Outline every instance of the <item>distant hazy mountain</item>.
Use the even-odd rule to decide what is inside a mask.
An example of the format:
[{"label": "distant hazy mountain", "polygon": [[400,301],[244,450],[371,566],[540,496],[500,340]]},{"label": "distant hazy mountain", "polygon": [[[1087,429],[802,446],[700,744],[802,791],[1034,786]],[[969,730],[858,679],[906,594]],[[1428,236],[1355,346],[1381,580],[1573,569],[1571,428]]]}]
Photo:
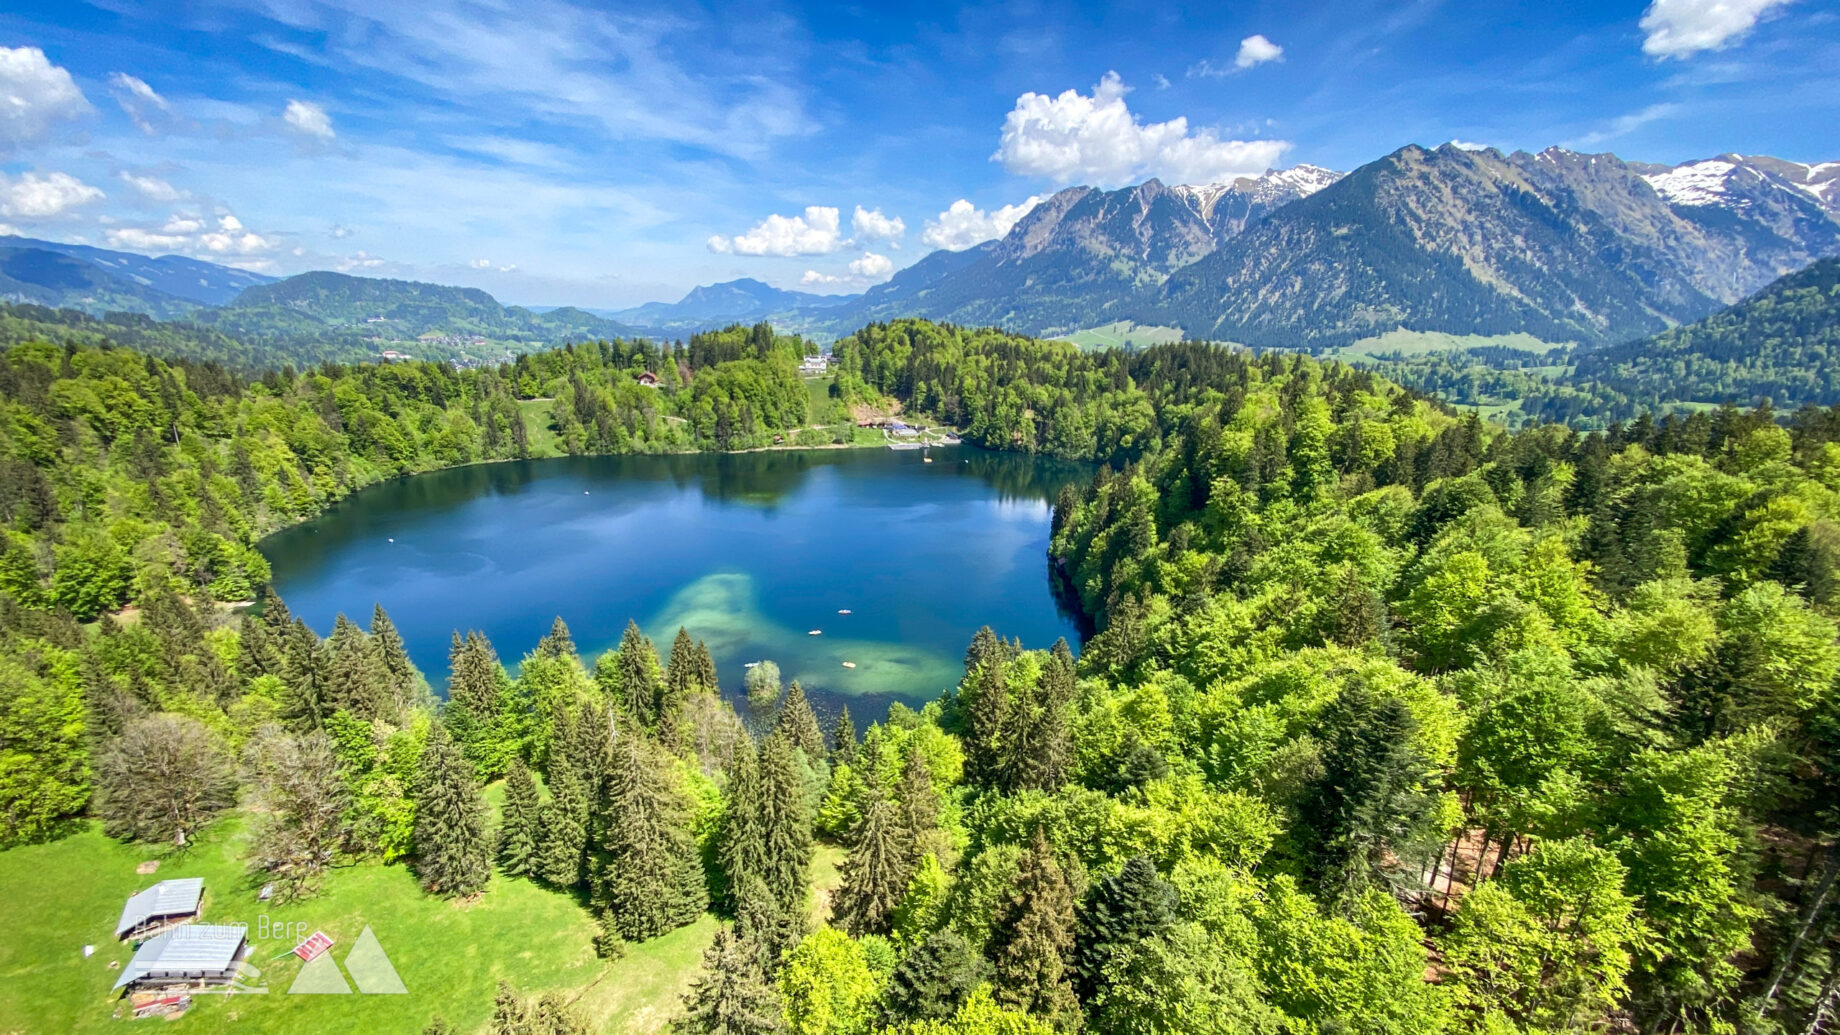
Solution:
[{"label": "distant hazy mountain", "polygon": [[1784,411],[1808,404],[1827,406],[1840,402],[1840,258],[1828,258],[1781,279],[1744,301],[1700,320],[1649,337],[1580,354],[1571,379],[1578,382],[1594,381],[1646,405],[1669,402],[1736,402],[1743,406],[1765,398]]},{"label": "distant hazy mountain", "polygon": [[676,303],[651,302],[631,309],[615,311],[611,315],[614,320],[640,328],[681,333],[755,320],[801,308],[816,310],[847,304],[858,295],[826,295],[775,288],[755,279],[744,278],[728,282],[694,288]]},{"label": "distant hazy mountain", "polygon": [[1281,208],[1225,245],[1170,277],[1154,316],[1184,328],[1191,335],[1269,346],[1327,346],[1395,328],[1485,334],[1525,332],[1546,340],[1602,344],[1644,335],[1705,315],[1819,256],[1840,254],[1840,223],[1820,203],[1814,188],[1792,183],[1759,163],[1693,163],[1675,168],[1626,164],[1612,155],[1581,155],[1554,148],[1536,155],[1446,147],[1432,151],[1412,145],[1367,166],[1308,198]]},{"label": "distant hazy mountain", "polygon": [[1076,186],[1059,192],[1029,211],[1003,239],[960,253],[934,253],[880,288],[866,292],[860,300],[826,314],[826,321],[839,330],[900,315],[917,315],[971,324],[995,324],[1032,333],[1053,333],[1129,317],[1154,305],[1162,284],[1173,271],[1206,256],[1265,216],[1336,181],[1342,174],[1308,165],[1221,185],[1169,187],[1157,180],[1113,191]]},{"label": "distant hazy mountain", "polygon": [[128,252],[14,236],[0,236],[0,300],[67,308],[98,314],[110,311],[136,312],[166,318],[182,315],[202,305],[222,304],[249,286],[270,282],[272,278],[242,270],[178,256],[150,257]]},{"label": "distant hazy mountain", "polygon": [[410,340],[426,335],[465,338],[475,336],[498,341],[535,345],[634,335],[631,327],[568,306],[539,313],[521,307],[505,306],[482,290],[408,281],[356,277],[318,270],[246,289],[227,305],[195,314],[193,319],[236,334],[259,336],[312,334],[316,332],[354,333],[386,340]]},{"label": "distant hazy mountain", "polygon": [[31,247],[14,247],[0,244],[0,302],[22,303],[78,310],[98,315],[113,311],[141,313],[163,318],[180,318],[198,307],[197,303],[139,284],[83,260],[57,252]]}]

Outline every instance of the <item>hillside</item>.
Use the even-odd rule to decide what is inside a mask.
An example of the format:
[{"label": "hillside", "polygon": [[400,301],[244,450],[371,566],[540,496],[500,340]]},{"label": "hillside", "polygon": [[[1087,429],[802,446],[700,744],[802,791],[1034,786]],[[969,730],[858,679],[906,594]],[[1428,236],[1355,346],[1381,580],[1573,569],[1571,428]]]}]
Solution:
[{"label": "hillside", "polygon": [[112,272],[82,259],[48,249],[0,244],[0,301],[76,309],[99,315],[115,311],[141,313],[165,319],[184,317],[199,308],[198,304]]},{"label": "hillside", "polygon": [[653,302],[609,314],[611,319],[652,332],[689,333],[744,322],[754,322],[763,318],[801,308],[821,310],[849,304],[857,295],[823,295],[775,288],[758,280],[744,277],[733,281],[695,287],[676,303]]},{"label": "hillside", "polygon": [[1829,258],[1782,279],[1735,306],[1660,334],[1579,354],[1572,381],[1593,382],[1648,404],[1735,402],[1746,404],[1767,399],[1780,409],[1840,404],[1840,258]]},{"label": "hillside", "polygon": [[898,289],[867,291],[860,301],[823,315],[831,329],[842,333],[868,322],[902,316],[920,316],[973,325],[988,324],[1030,333],[1059,333],[1127,318],[1149,307],[1169,273],[1205,256],[1271,212],[1334,181],[1340,174],[1307,165],[1214,186],[1166,186],[1157,179],[1111,192],[1076,186],[1059,192],[1031,210],[1000,240],[944,259],[939,252],[921,261]]},{"label": "hillside", "polygon": [[539,314],[521,307],[505,306],[482,290],[408,281],[356,277],[318,270],[247,289],[224,307],[198,314],[199,321],[235,334],[259,337],[350,331],[380,342],[413,343],[424,335],[439,339],[481,338],[493,343],[537,345],[633,335],[631,327],[568,306]]},{"label": "hillside", "polygon": [[85,262],[109,274],[157,291],[202,305],[219,305],[227,302],[247,287],[271,282],[276,278],[247,270],[178,255],[149,256],[131,252],[84,245],[13,236],[0,238],[0,246],[36,249],[56,253]]}]

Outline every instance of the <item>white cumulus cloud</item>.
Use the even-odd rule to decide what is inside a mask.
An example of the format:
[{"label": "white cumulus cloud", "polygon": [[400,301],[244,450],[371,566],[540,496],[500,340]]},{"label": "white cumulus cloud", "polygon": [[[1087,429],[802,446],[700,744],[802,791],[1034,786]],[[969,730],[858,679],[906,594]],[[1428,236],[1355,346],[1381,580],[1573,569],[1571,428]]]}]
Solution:
[{"label": "white cumulus cloud", "polygon": [[170,104],[145,81],[122,72],[111,74],[110,81],[117,103],[139,129],[149,135],[156,135],[171,112]]},{"label": "white cumulus cloud", "polygon": [[105,235],[110,246],[143,251],[173,252],[207,257],[220,261],[230,261],[247,268],[261,268],[272,264],[262,257],[275,249],[279,243],[274,239],[250,230],[233,214],[221,212],[212,218],[194,213],[174,213],[162,225],[110,227]]},{"label": "white cumulus cloud", "polygon": [[836,251],[847,244],[841,233],[840,212],[837,207],[807,206],[802,216],[789,217],[773,214],[745,233],[729,237],[715,235],[707,239],[707,247],[711,252],[761,256],[790,256],[828,254]]},{"label": "white cumulus cloud", "polygon": [[492,268],[492,260],[485,258],[480,258],[468,261],[468,267],[477,270],[486,270]]},{"label": "white cumulus cloud", "polygon": [[867,279],[880,279],[893,273],[894,263],[886,256],[865,251],[860,258],[851,261],[848,266],[851,273],[857,277]]},{"label": "white cumulus cloud", "polygon": [[334,140],[335,134],[331,118],[322,106],[312,102],[290,99],[284,109],[283,118],[286,123],[300,133],[325,141]]},{"label": "white cumulus cloud", "polygon": [[0,150],[37,141],[47,136],[55,123],[78,117],[93,109],[66,69],[51,64],[43,51],[37,47],[0,48]]},{"label": "white cumulus cloud", "polygon": [[46,219],[59,216],[87,204],[104,199],[103,191],[63,172],[44,174],[25,172],[16,179],[0,174],[0,216],[28,219]]},{"label": "white cumulus cloud", "polygon": [[814,269],[807,269],[802,276],[800,282],[804,286],[829,286],[845,284],[849,281],[847,277],[823,273]]},{"label": "white cumulus cloud", "polygon": [[368,269],[383,265],[385,260],[361,250],[339,261],[338,265],[340,270],[349,272],[353,270]]},{"label": "white cumulus cloud", "polygon": [[171,203],[182,199],[187,195],[166,181],[157,177],[140,175],[124,171],[119,174],[121,180],[147,201],[161,203]]},{"label": "white cumulus cloud", "polygon": [[852,219],[852,230],[858,238],[897,241],[905,235],[906,229],[904,221],[899,217],[889,217],[884,215],[880,208],[868,211],[859,205],[855,207]]},{"label": "white cumulus cloud", "polygon": [[953,251],[962,251],[978,244],[1005,236],[1016,223],[1045,198],[1037,194],[1018,204],[1005,206],[988,212],[977,208],[966,198],[954,202],[934,220],[928,220],[921,239],[928,246]]},{"label": "white cumulus cloud", "polygon": [[1267,62],[1279,59],[1283,53],[1283,48],[1261,34],[1255,34],[1242,40],[1235,59],[1236,68],[1246,69]]},{"label": "white cumulus cloud", "polygon": [[1750,30],[1764,14],[1793,0],[1653,0],[1640,20],[1640,27],[1645,33],[1643,52],[1658,58],[1683,58],[1698,52],[1720,49],[1734,42]]},{"label": "white cumulus cloud", "polygon": [[1108,72],[1089,96],[1070,89],[1056,97],[1030,92],[1022,95],[1006,118],[995,159],[1011,172],[1045,178],[1061,184],[1082,181],[1110,187],[1153,176],[1181,184],[1226,182],[1241,176],[1256,175],[1276,165],[1290,143],[1277,140],[1223,140],[1210,128],[1191,132],[1185,117],[1158,123],[1143,124],[1128,108],[1124,99],[1128,89],[1115,72]]}]

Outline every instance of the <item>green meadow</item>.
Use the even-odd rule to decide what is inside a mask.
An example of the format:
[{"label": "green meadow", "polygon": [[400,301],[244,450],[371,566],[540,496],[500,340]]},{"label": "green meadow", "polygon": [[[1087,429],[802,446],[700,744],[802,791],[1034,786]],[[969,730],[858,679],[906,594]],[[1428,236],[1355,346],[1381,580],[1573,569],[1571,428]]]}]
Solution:
[{"label": "green meadow", "polygon": [[[29,1034],[119,1031],[130,1011],[110,989],[133,948],[112,938],[114,927],[127,896],[163,878],[197,876],[205,880],[204,923],[247,923],[253,962],[267,993],[196,995],[192,1009],[172,1024],[179,1033],[258,1032],[264,1035],[414,1035],[439,1013],[460,1032],[480,1032],[489,1018],[498,981],[503,980],[526,992],[565,989],[596,1032],[661,1031],[675,1014],[718,922],[712,916],[653,940],[631,946],[619,961],[598,960],[592,948],[594,917],[581,900],[520,878],[494,877],[486,892],[473,901],[454,902],[425,895],[407,866],[366,863],[337,868],[318,898],[291,904],[264,903],[243,863],[250,817],[240,810],[217,822],[184,854],[121,844],[93,826],[57,841],[0,852],[0,887],[7,894],[6,923],[0,929],[0,1032]],[[317,980],[335,990],[353,977],[347,961],[368,926],[406,989],[405,994],[288,994],[303,966],[289,951],[304,932],[323,931],[334,939],[337,982],[321,962]],[[814,868],[820,904],[836,881],[837,850],[821,846]],[[135,869],[145,861],[159,861],[157,873],[139,876]]]}]

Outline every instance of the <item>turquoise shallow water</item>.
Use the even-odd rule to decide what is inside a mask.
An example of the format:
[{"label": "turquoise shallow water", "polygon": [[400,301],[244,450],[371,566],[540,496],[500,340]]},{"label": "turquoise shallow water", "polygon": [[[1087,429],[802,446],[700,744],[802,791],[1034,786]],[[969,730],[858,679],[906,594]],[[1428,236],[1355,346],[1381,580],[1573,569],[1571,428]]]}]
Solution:
[{"label": "turquoise shallow water", "polygon": [[1051,501],[1064,483],[1089,476],[1080,466],[962,447],[931,450],[932,464],[915,451],[849,450],[710,455],[573,458],[483,465],[417,476],[370,488],[309,523],[280,532],[263,543],[279,591],[292,610],[324,634],[341,610],[363,624],[378,601],[391,613],[416,662],[439,688],[453,630],[481,629],[512,666],[561,614],[587,658],[614,645],[630,616],[665,650],[680,623],[709,644],[727,690],[739,694],[747,662],[770,658],[829,707],[846,699],[861,718],[879,713],[891,699],[922,703],[957,681],[968,639],[982,623],[1039,648],[1064,635],[1078,648],[1075,621],[1051,593],[1046,557]]}]

